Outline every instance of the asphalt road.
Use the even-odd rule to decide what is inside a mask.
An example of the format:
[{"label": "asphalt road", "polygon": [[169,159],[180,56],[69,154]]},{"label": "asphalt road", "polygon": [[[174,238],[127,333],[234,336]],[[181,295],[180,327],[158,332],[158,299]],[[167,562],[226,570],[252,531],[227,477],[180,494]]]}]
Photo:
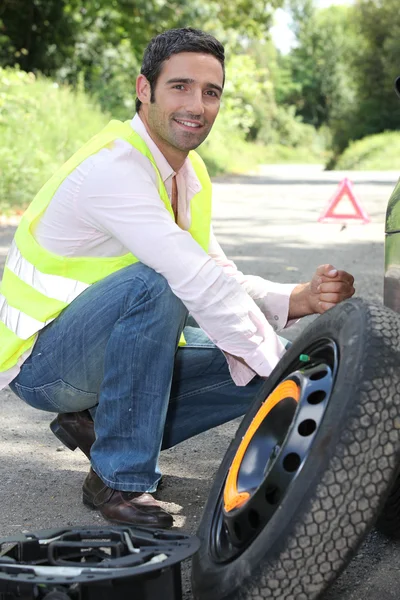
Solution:
[{"label": "asphalt road", "polygon": [[[307,281],[318,264],[328,262],[354,273],[358,295],[368,299],[382,301],[384,239],[384,220],[386,205],[398,173],[324,173],[317,167],[266,166],[256,174],[239,177],[225,177],[214,181],[215,202],[214,225],[218,238],[229,257],[235,260],[242,270],[281,282]],[[88,461],[79,451],[72,453],[61,446],[47,427],[53,415],[31,409],[6,390],[1,392],[0,449],[0,536],[64,525],[101,524],[104,520],[81,504],[81,485],[88,469]],[[162,453],[161,464],[165,479],[165,485],[159,496],[167,509],[174,513],[176,527],[195,533],[214,473],[237,426],[233,422],[188,441],[175,448]],[[390,542],[373,531],[347,569],[325,596],[323,600],[397,600],[400,595],[400,543]],[[371,217],[371,224],[353,224],[343,227],[342,223],[320,224],[317,220],[337,187],[338,182],[347,174],[354,183],[354,190],[361,204]],[[0,267],[1,269],[15,227],[2,225],[0,229]],[[184,600],[191,600],[188,563],[184,567]],[[292,328],[290,335],[294,338],[306,324],[306,320]]]}]

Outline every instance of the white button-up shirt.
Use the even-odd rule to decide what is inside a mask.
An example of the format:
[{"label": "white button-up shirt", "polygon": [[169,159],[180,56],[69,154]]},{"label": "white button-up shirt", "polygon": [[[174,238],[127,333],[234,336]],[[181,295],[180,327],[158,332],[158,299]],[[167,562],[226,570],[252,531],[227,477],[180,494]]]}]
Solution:
[{"label": "white button-up shirt", "polygon": [[[141,261],[165,277],[175,295],[179,297],[206,334],[226,355],[232,377],[237,385],[246,385],[256,373],[262,376],[268,376],[285,351],[281,342],[275,332],[287,324],[289,298],[294,285],[273,283],[260,277],[243,275],[225,255],[212,232],[208,254],[201,248],[188,232],[191,222],[191,200],[202,187],[188,158],[179,171],[175,173],[148,133],[140,117],[136,114],[130,125],[144,140],[153,156],[170,198],[172,190],[172,177],[176,175],[178,194],[178,223],[174,222],[159,195],[156,174],[149,160],[127,142],[119,140],[85,160],[64,180],[51,201],[35,232],[36,240],[49,251],[67,257],[92,257],[119,256],[130,252]],[[0,386],[3,387],[17,375],[20,365],[0,376]]]}]

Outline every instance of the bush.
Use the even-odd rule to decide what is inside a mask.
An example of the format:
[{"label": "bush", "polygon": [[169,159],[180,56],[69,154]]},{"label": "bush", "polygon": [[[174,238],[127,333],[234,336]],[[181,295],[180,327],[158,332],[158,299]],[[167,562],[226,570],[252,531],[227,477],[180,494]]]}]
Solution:
[{"label": "bush", "polygon": [[224,173],[241,173],[249,170],[261,162],[256,155],[255,145],[245,141],[244,133],[237,130],[231,122],[229,116],[229,112],[223,111],[218,117],[209,136],[206,140],[197,150],[205,162],[210,176],[214,176]]},{"label": "bush", "polygon": [[400,132],[386,132],[384,133],[376,134],[351,143],[335,163],[335,170],[400,170]]},{"label": "bush", "polygon": [[240,134],[237,129],[232,127],[229,113],[222,111],[217,120],[209,137],[197,150],[207,165],[210,175],[216,175],[224,173],[244,173],[255,169],[258,165],[283,163],[292,164],[319,164],[324,162],[324,145],[325,139],[317,134],[311,126],[304,125],[310,135],[309,126],[312,131],[312,142],[308,144],[303,143],[295,147],[279,143],[276,138],[271,138],[267,145],[258,141],[254,142],[246,141],[244,133]]},{"label": "bush", "polygon": [[[106,124],[109,118],[90,97],[81,91],[74,91],[66,86],[60,86],[48,79],[11,68],[0,69],[0,213],[24,209],[47,179],[86,141]],[[225,173],[245,173],[261,164],[283,162],[290,163],[321,162],[321,153],[310,148],[312,132],[299,123],[304,136],[299,136],[303,143],[307,140],[309,144],[296,147],[274,143],[267,147],[259,142],[246,141],[249,123],[245,119],[240,129],[236,124],[240,113],[239,108],[233,106],[229,99],[223,107],[210,136],[198,150],[209,168],[210,175]]]},{"label": "bush", "polygon": [[103,111],[112,114],[115,119],[125,120],[131,118],[135,111],[135,101],[136,95],[134,74],[140,72],[140,66],[130,48],[130,42],[126,39],[117,44],[110,44],[105,46],[101,39],[100,32],[89,32],[86,37],[86,42],[76,46],[74,55],[57,73],[57,79],[63,83],[69,83],[75,87],[79,87],[95,98]]},{"label": "bush", "polygon": [[5,212],[26,207],[39,189],[58,167],[64,163],[80,146],[105,125],[108,119],[100,110],[97,105],[81,92],[73,92],[69,87],[61,87],[46,78],[37,78],[33,75],[14,69],[0,69],[0,212]]},{"label": "bush", "polygon": [[311,125],[302,122],[302,118],[294,116],[296,110],[294,106],[287,107],[281,106],[277,106],[271,118],[266,119],[258,134],[257,139],[264,144],[279,144],[293,148],[304,146],[312,147],[317,139],[317,133],[315,128]]}]

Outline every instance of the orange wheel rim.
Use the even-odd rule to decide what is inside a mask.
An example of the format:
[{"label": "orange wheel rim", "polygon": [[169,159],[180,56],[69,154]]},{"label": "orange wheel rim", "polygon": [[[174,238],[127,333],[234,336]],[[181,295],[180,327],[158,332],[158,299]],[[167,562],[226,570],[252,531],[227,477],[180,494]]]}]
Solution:
[{"label": "orange wheel rim", "polygon": [[224,492],[224,510],[228,512],[241,507],[248,501],[251,495],[248,491],[239,492],[237,485],[239,471],[244,457],[251,441],[266,417],[272,410],[277,405],[282,401],[288,398],[294,399],[298,404],[300,397],[300,387],[294,380],[285,380],[269,395],[262,405],[252,421],[241,442],[231,465],[226,482]]}]

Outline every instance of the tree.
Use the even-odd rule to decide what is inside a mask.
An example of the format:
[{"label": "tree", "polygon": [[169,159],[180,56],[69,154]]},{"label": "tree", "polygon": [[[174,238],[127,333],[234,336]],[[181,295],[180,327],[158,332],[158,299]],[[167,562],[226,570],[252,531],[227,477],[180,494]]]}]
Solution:
[{"label": "tree", "polygon": [[347,6],[331,6],[325,9],[316,10],[312,0],[304,0],[300,2],[292,2],[292,11],[297,42],[287,61],[291,71],[293,82],[284,99],[286,103],[296,105],[297,113],[303,117],[304,121],[318,127],[324,124],[328,124],[335,115],[348,109],[354,97],[354,90],[351,73],[348,68],[350,55],[355,43],[355,33],[351,16],[352,8]]},{"label": "tree", "polygon": [[150,39],[165,29],[188,26],[202,28],[217,36],[227,46],[228,54],[242,53],[246,41],[250,38],[266,36],[270,26],[274,9],[282,4],[284,0],[231,0],[231,2],[183,0],[3,0],[0,10],[0,66],[17,64],[25,71],[40,72],[72,85],[83,85],[87,91],[96,95],[104,108],[112,111],[116,116],[123,117],[132,112],[134,101],[134,80],[138,71],[144,49]]},{"label": "tree", "polygon": [[395,78],[400,75],[400,48],[398,43],[400,31],[400,17],[397,0],[358,0],[355,6],[355,17],[362,40],[353,58],[355,83],[357,87],[357,109],[354,121],[354,139],[375,133],[391,130],[399,129],[400,117],[400,104],[393,90]]},{"label": "tree", "polygon": [[74,0],[67,2],[63,0],[3,0],[0,9],[1,32],[0,39],[0,66],[11,66],[18,64],[24,71],[40,71],[47,75],[53,73],[73,51],[73,45],[75,40],[76,22],[74,13],[78,6],[78,2]]},{"label": "tree", "polygon": [[65,59],[73,57],[77,45],[81,44],[86,36],[98,35],[104,44],[118,44],[123,39],[127,39],[135,56],[139,61],[145,46],[153,36],[169,28],[188,26],[205,27],[211,32],[215,29],[224,31],[235,30],[239,36],[255,37],[267,34],[274,9],[282,4],[283,0],[233,0],[221,3],[217,0],[207,0],[201,3],[193,0],[4,0],[0,7],[1,32],[0,43],[0,64],[4,66],[18,63],[22,69],[50,74],[62,65]]}]

